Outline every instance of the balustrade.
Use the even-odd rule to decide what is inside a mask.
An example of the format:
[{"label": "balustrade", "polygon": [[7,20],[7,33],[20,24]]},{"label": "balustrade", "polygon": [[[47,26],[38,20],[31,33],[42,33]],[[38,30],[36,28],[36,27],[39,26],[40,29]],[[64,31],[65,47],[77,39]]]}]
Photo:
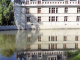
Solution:
[{"label": "balustrade", "polygon": [[57,1],[53,2],[44,1],[44,2],[41,3],[44,4],[64,4],[64,1],[60,2],[55,2]]},{"label": "balustrade", "polygon": [[31,1],[30,4],[37,4],[37,2],[35,1]]},{"label": "balustrade", "polygon": [[63,1],[43,1],[39,0],[35,1],[26,0],[24,3],[24,1],[18,2],[14,2],[15,5],[36,5],[34,4],[39,5],[37,4],[42,5],[61,5],[59,4],[64,5],[68,5],[66,4],[70,5],[68,4],[72,5],[76,4],[80,4],[80,0],[76,1],[71,1],[67,0]]}]

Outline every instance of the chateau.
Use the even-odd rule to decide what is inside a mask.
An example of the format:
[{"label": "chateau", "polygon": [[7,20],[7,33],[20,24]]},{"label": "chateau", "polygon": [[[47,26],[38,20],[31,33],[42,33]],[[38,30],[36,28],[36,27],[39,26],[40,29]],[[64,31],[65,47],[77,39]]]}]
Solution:
[{"label": "chateau", "polygon": [[14,7],[15,23],[18,29],[49,29],[64,28],[80,28],[80,0],[14,0],[13,3]]}]

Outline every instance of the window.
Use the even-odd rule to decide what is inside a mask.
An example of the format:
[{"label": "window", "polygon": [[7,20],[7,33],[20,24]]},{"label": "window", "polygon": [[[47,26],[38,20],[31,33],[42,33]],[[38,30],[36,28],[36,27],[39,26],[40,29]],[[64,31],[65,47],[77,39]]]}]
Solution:
[{"label": "window", "polygon": [[38,36],[38,41],[41,41],[41,36]]},{"label": "window", "polygon": [[56,13],[58,13],[58,8],[56,8]]},{"label": "window", "polygon": [[75,43],[75,48],[78,48],[78,43]]},{"label": "window", "polygon": [[50,8],[49,8],[49,12],[50,14],[52,9]]},{"label": "window", "polygon": [[55,16],[51,16],[53,17],[49,16],[49,23],[51,21],[55,21]]},{"label": "window", "polygon": [[75,41],[78,41],[78,36],[75,36]]},{"label": "window", "polygon": [[38,49],[41,49],[41,44],[38,44]]},{"label": "window", "polygon": [[54,57],[51,57],[51,60],[54,60]]},{"label": "window", "polygon": [[29,0],[27,0],[26,3],[29,4]]},{"label": "window", "polygon": [[80,13],[80,8],[77,8],[77,13]]},{"label": "window", "polygon": [[49,15],[49,23],[51,19],[51,18]]},{"label": "window", "polygon": [[54,44],[51,44],[51,49],[54,49]]},{"label": "window", "polygon": [[52,36],[50,37],[49,35],[49,42],[51,37],[51,41],[57,41],[57,36]]},{"label": "window", "polygon": [[65,13],[68,13],[68,7],[65,7]]},{"label": "window", "polygon": [[57,36],[55,36],[55,41],[57,41]]},{"label": "window", "polygon": [[80,4],[80,0],[78,0],[78,4]]},{"label": "window", "polygon": [[57,44],[55,44],[55,49],[57,49]]},{"label": "window", "polygon": [[41,0],[38,0],[38,4],[41,4]]},{"label": "window", "polygon": [[65,3],[68,4],[68,0],[66,0]]},{"label": "window", "polygon": [[49,42],[50,40],[50,35],[49,37]]},{"label": "window", "polygon": [[50,48],[50,43],[49,45],[49,50]]},{"label": "window", "polygon": [[48,60],[50,60],[50,57],[48,57]]},{"label": "window", "polygon": [[51,41],[54,41],[54,36],[51,36]]},{"label": "window", "polygon": [[64,41],[67,41],[67,36],[64,36]]},{"label": "window", "polygon": [[52,21],[55,21],[55,16],[52,16]]},{"label": "window", "polygon": [[64,21],[67,21],[67,16],[65,16],[64,19]]},{"label": "window", "polygon": [[38,57],[41,57],[41,53],[38,53]]},{"label": "window", "polygon": [[56,15],[56,21],[58,21],[58,17]]},{"label": "window", "polygon": [[27,17],[27,22],[30,22],[30,17]]},{"label": "window", "polygon": [[41,13],[41,8],[38,8],[38,13]]},{"label": "window", "polygon": [[27,14],[31,13],[30,12],[29,8],[27,8],[26,11]]},{"label": "window", "polygon": [[66,44],[63,44],[63,48],[65,49],[66,48]]},{"label": "window", "polygon": [[52,13],[55,13],[55,8],[52,8]]},{"label": "window", "polygon": [[30,53],[28,53],[28,57],[30,57]]},{"label": "window", "polygon": [[49,13],[55,13],[55,8],[53,7],[54,8],[50,7],[49,9]]},{"label": "window", "polygon": [[77,20],[75,21],[80,21],[80,16],[77,16]]},{"label": "window", "polygon": [[38,22],[41,22],[41,17],[38,17]]}]

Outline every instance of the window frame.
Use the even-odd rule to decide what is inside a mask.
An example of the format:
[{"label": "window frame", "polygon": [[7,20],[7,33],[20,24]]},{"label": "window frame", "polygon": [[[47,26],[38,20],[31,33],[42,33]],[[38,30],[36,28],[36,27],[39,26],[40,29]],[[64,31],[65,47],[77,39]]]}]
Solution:
[{"label": "window frame", "polygon": [[41,16],[38,16],[38,22],[41,22]]},{"label": "window frame", "polygon": [[67,18],[69,17],[65,16],[64,17],[64,22],[67,22]]},{"label": "window frame", "polygon": [[77,13],[80,13],[80,7],[77,7]]},{"label": "window frame", "polygon": [[67,36],[64,36],[64,41],[67,41]]},{"label": "window frame", "polygon": [[41,12],[41,7],[38,7],[38,14],[42,13]]},{"label": "window frame", "polygon": [[78,41],[78,36],[75,36],[75,41]]},{"label": "window frame", "polygon": [[30,8],[26,8],[26,14],[30,14]]},{"label": "window frame", "polygon": [[30,17],[27,17],[27,22],[30,22]]},{"label": "window frame", "polygon": [[80,21],[80,16],[77,16],[77,21],[76,19],[77,22]]},{"label": "window frame", "polygon": [[68,13],[68,7],[65,7],[65,13]]},{"label": "window frame", "polygon": [[41,41],[41,36],[38,36],[38,41]]}]

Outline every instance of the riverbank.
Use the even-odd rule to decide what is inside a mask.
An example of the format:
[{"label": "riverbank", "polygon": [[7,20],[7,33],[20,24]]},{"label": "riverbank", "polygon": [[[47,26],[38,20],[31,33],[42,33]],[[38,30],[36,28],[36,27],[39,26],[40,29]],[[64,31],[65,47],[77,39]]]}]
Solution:
[{"label": "riverbank", "polygon": [[60,27],[62,26],[52,27],[50,26],[46,27],[42,28],[44,27],[38,28],[34,28],[30,27],[24,28],[20,26],[20,28],[18,25],[18,27],[15,25],[11,25],[7,26],[0,26],[0,31],[13,30],[49,30],[62,29],[80,29],[80,27]]}]

